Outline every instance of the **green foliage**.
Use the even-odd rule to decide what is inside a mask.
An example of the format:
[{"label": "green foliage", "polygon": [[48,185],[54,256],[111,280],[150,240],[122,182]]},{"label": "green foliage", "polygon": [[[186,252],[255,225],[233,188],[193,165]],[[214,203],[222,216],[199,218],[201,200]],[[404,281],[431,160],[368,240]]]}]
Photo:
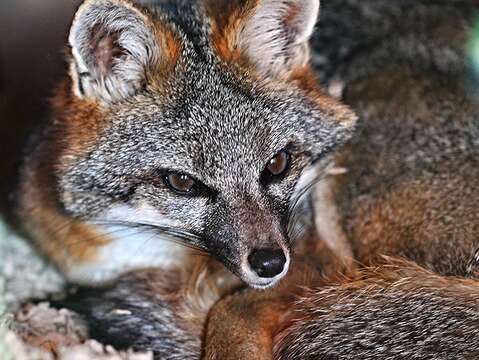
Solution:
[{"label": "green foliage", "polygon": [[467,44],[467,53],[470,64],[476,80],[479,80],[479,16],[476,20],[474,27]]}]

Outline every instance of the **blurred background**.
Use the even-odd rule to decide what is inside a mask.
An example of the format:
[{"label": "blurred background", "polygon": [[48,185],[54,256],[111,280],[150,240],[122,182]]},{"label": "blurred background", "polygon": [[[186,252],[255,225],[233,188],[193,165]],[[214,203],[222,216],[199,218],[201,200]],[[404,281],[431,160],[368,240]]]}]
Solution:
[{"label": "blurred background", "polygon": [[15,180],[15,172],[23,146],[31,129],[44,119],[48,110],[48,100],[52,95],[55,85],[64,72],[65,66],[63,50],[67,40],[68,28],[76,8],[82,0],[0,0],[0,187],[0,210],[3,214],[8,208],[8,197],[9,189]]}]

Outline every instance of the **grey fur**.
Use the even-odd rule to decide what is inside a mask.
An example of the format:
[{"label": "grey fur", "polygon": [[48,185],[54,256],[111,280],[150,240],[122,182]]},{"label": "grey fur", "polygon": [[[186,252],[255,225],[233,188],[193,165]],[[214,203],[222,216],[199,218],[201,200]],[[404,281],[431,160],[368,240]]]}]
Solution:
[{"label": "grey fur", "polygon": [[[168,284],[177,289],[185,286],[174,273],[162,273],[158,271],[150,270],[144,272],[125,275],[113,286],[102,289],[82,289],[62,303],[56,305],[66,306],[83,315],[89,321],[90,336],[114,347],[120,349],[132,347],[139,350],[153,350],[156,359],[168,359],[172,360],[189,359],[199,359],[201,354],[202,318],[197,322],[185,320],[178,312],[187,300],[180,297],[173,291],[169,293],[165,289]],[[161,294],[154,288],[160,284],[163,291]]]},{"label": "grey fur", "polygon": [[[297,303],[294,312],[294,320],[288,329],[282,333],[276,343],[275,358],[280,359],[417,359],[475,359],[479,357],[479,341],[477,337],[479,317],[479,285],[454,279],[445,279],[418,269],[393,270],[385,268],[376,269],[377,274],[371,273],[363,280],[364,284],[352,282],[339,287],[333,286],[313,290]],[[385,271],[388,275],[382,275],[380,271]]]}]

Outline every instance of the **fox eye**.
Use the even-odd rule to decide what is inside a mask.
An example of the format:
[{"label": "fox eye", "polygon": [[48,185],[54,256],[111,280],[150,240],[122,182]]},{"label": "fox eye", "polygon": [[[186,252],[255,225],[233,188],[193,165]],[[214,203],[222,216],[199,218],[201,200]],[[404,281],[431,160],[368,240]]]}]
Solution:
[{"label": "fox eye", "polygon": [[189,176],[185,174],[177,173],[172,173],[164,176],[164,181],[167,186],[176,192],[183,194],[187,194],[192,191],[196,183],[194,179]]},{"label": "fox eye", "polygon": [[266,183],[270,181],[275,178],[278,178],[285,174],[286,170],[288,169],[289,163],[289,155],[284,149],[270,159],[262,175],[262,181]]}]

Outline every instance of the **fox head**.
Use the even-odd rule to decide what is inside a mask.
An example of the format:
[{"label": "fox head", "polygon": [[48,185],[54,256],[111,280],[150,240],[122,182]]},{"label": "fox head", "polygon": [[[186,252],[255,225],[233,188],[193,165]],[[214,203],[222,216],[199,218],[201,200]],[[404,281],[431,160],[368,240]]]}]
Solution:
[{"label": "fox head", "polygon": [[311,169],[351,135],[356,116],[349,109],[325,95],[318,89],[309,66],[308,40],[314,28],[319,8],[319,0],[213,0],[143,3],[144,7],[124,0],[88,0],[78,9],[69,36],[71,51],[70,76],[55,100],[54,120],[43,136],[44,153],[52,152],[56,200],[63,215],[93,227],[104,239],[94,256],[80,262],[70,258],[63,267],[70,279],[82,282],[107,280],[121,272],[140,266],[153,266],[176,262],[182,256],[163,241],[167,239],[205,250],[252,287],[270,287],[287,273],[290,260],[291,234],[289,228],[293,203]]}]

